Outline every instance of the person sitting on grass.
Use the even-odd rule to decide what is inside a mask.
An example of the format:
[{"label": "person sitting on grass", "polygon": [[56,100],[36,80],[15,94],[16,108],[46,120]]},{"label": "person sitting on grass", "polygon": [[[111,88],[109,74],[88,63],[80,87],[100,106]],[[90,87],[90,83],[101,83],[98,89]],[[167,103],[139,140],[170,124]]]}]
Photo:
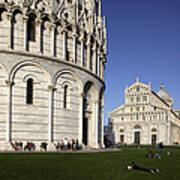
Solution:
[{"label": "person sitting on grass", "polygon": [[132,162],[131,165],[127,165],[126,168],[126,170],[138,170],[147,172],[155,174],[153,173],[159,173],[160,172],[159,169],[149,169],[142,167],[136,165],[135,162]]},{"label": "person sitting on grass", "polygon": [[157,159],[161,159],[159,152],[156,152],[155,157]]},{"label": "person sitting on grass", "polygon": [[153,153],[150,149],[146,156],[148,158],[154,158],[154,154]]}]

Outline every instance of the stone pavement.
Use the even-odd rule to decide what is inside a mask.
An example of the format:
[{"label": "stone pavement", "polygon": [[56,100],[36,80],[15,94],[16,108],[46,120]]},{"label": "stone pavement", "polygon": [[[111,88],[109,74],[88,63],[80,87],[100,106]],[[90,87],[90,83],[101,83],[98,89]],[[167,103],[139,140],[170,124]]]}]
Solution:
[{"label": "stone pavement", "polygon": [[0,153],[3,153],[1,154],[6,153],[92,153],[107,152],[118,152],[122,151],[122,149],[116,148],[108,148],[104,149],[84,149],[72,151],[73,150],[65,150],[55,151],[57,150],[53,151],[13,151],[15,150],[7,151],[0,151]]}]

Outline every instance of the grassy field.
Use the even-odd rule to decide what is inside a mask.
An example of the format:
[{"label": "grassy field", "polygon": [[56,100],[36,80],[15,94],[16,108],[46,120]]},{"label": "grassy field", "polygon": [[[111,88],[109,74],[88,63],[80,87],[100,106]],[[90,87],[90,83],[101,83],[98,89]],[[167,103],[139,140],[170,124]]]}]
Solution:
[{"label": "grassy field", "polygon": [[[38,179],[45,180],[57,180],[55,179],[64,180],[153,180],[180,180],[180,149],[170,148],[164,150],[162,154],[162,159],[148,159],[144,157],[147,152],[146,148],[137,149],[135,148],[127,148],[120,152],[114,152],[92,153],[25,153],[27,154],[22,153],[0,154],[0,180],[15,180],[13,179],[22,180],[34,180]],[[134,170],[130,171],[125,170],[125,166],[133,161],[135,161],[137,165],[146,167],[147,168],[159,168],[161,172],[158,174],[151,174],[146,172],[138,171]],[[168,156],[166,153],[168,151],[172,154]]]}]

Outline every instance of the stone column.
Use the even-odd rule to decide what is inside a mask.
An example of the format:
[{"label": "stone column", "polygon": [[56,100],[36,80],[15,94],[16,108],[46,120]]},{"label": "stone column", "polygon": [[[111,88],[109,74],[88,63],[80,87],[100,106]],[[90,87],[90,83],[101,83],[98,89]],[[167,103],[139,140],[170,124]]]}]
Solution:
[{"label": "stone column", "polygon": [[7,100],[8,112],[7,116],[8,115],[7,119],[7,123],[6,132],[7,132],[6,136],[6,140],[7,142],[11,142],[11,131],[12,115],[12,87],[14,84],[14,83],[8,80],[7,79],[6,83],[8,91],[7,94],[8,92],[7,96]]},{"label": "stone column", "polygon": [[88,37],[88,39],[86,43],[87,47],[87,69],[90,69],[90,58],[91,52],[90,54],[91,46],[90,41],[90,37]]},{"label": "stone column", "polygon": [[82,33],[79,39],[79,40],[81,43],[81,59],[80,62],[81,60],[80,64],[83,68],[84,64],[84,36]]},{"label": "stone column", "polygon": [[92,70],[95,75],[96,72],[96,65],[97,55],[96,44],[95,42],[92,49],[93,51],[92,64]]},{"label": "stone column", "polygon": [[98,48],[97,56],[97,60],[96,58],[97,64],[97,75],[99,78],[100,74],[100,52]]},{"label": "stone column", "polygon": [[8,13],[10,14],[7,14],[7,19],[9,23],[9,35],[8,40],[9,38],[8,44],[8,48],[9,48],[13,49],[13,24],[12,20],[13,22],[12,18],[12,14]]},{"label": "stone column", "polygon": [[48,137],[49,143],[52,143],[53,139],[53,119],[54,105],[54,93],[55,89],[54,86],[48,86],[49,94],[49,116],[48,131]]},{"label": "stone column", "polygon": [[101,78],[102,65],[102,60],[99,54],[99,77]]},{"label": "stone column", "polygon": [[84,41],[82,39],[81,44],[81,65],[83,68],[84,64]]},{"label": "stone column", "polygon": [[101,113],[101,144],[104,149],[104,99],[102,99]]},{"label": "stone column", "polygon": [[37,41],[37,53],[42,53],[42,45],[43,47],[42,42],[42,34],[41,30],[42,26],[42,20],[40,19],[38,19],[37,23],[36,21],[37,27],[37,33],[36,37]]},{"label": "stone column", "polygon": [[80,96],[80,104],[79,119],[79,137],[78,138],[79,144],[82,144],[83,142],[83,133],[82,135],[83,129],[83,108],[84,104],[83,103],[84,93],[82,93],[78,96]]},{"label": "stone column", "polygon": [[75,32],[73,35],[73,62],[76,63],[77,63],[77,36],[78,36]]},{"label": "stone column", "polygon": [[95,129],[94,127],[95,131],[95,137],[94,142],[95,148],[99,148],[98,143],[98,130],[99,116],[99,98],[95,103]]},{"label": "stone column", "polygon": [[103,60],[102,62],[101,75],[102,80],[104,80],[104,75],[105,65],[105,61]]},{"label": "stone column", "polygon": [[55,26],[56,28],[55,24],[52,24],[50,28],[51,32],[51,54],[52,56],[56,55],[54,54],[55,42],[54,43],[55,37]]},{"label": "stone column", "polygon": [[24,49],[25,51],[28,50],[27,37],[28,39],[27,34],[27,25],[28,17],[27,16],[23,16],[24,32]]},{"label": "stone column", "polygon": [[67,31],[65,28],[63,31],[63,60],[66,60],[67,56],[66,58],[67,46]]}]

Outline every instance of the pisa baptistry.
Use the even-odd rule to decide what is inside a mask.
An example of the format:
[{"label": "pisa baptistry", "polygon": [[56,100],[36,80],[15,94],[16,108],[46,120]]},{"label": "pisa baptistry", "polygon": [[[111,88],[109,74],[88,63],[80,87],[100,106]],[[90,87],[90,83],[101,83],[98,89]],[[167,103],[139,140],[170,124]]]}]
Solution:
[{"label": "pisa baptistry", "polygon": [[41,142],[47,142],[49,151],[53,148],[53,144],[62,141],[66,138],[69,140],[76,139],[83,147],[96,148],[103,147],[104,107],[104,92],[105,88],[104,77],[104,72],[107,52],[106,47],[106,35],[105,18],[101,16],[101,0],[4,0],[0,0],[0,150],[8,150],[12,149],[11,143],[20,141],[24,143],[29,142],[33,142],[38,148]]}]

